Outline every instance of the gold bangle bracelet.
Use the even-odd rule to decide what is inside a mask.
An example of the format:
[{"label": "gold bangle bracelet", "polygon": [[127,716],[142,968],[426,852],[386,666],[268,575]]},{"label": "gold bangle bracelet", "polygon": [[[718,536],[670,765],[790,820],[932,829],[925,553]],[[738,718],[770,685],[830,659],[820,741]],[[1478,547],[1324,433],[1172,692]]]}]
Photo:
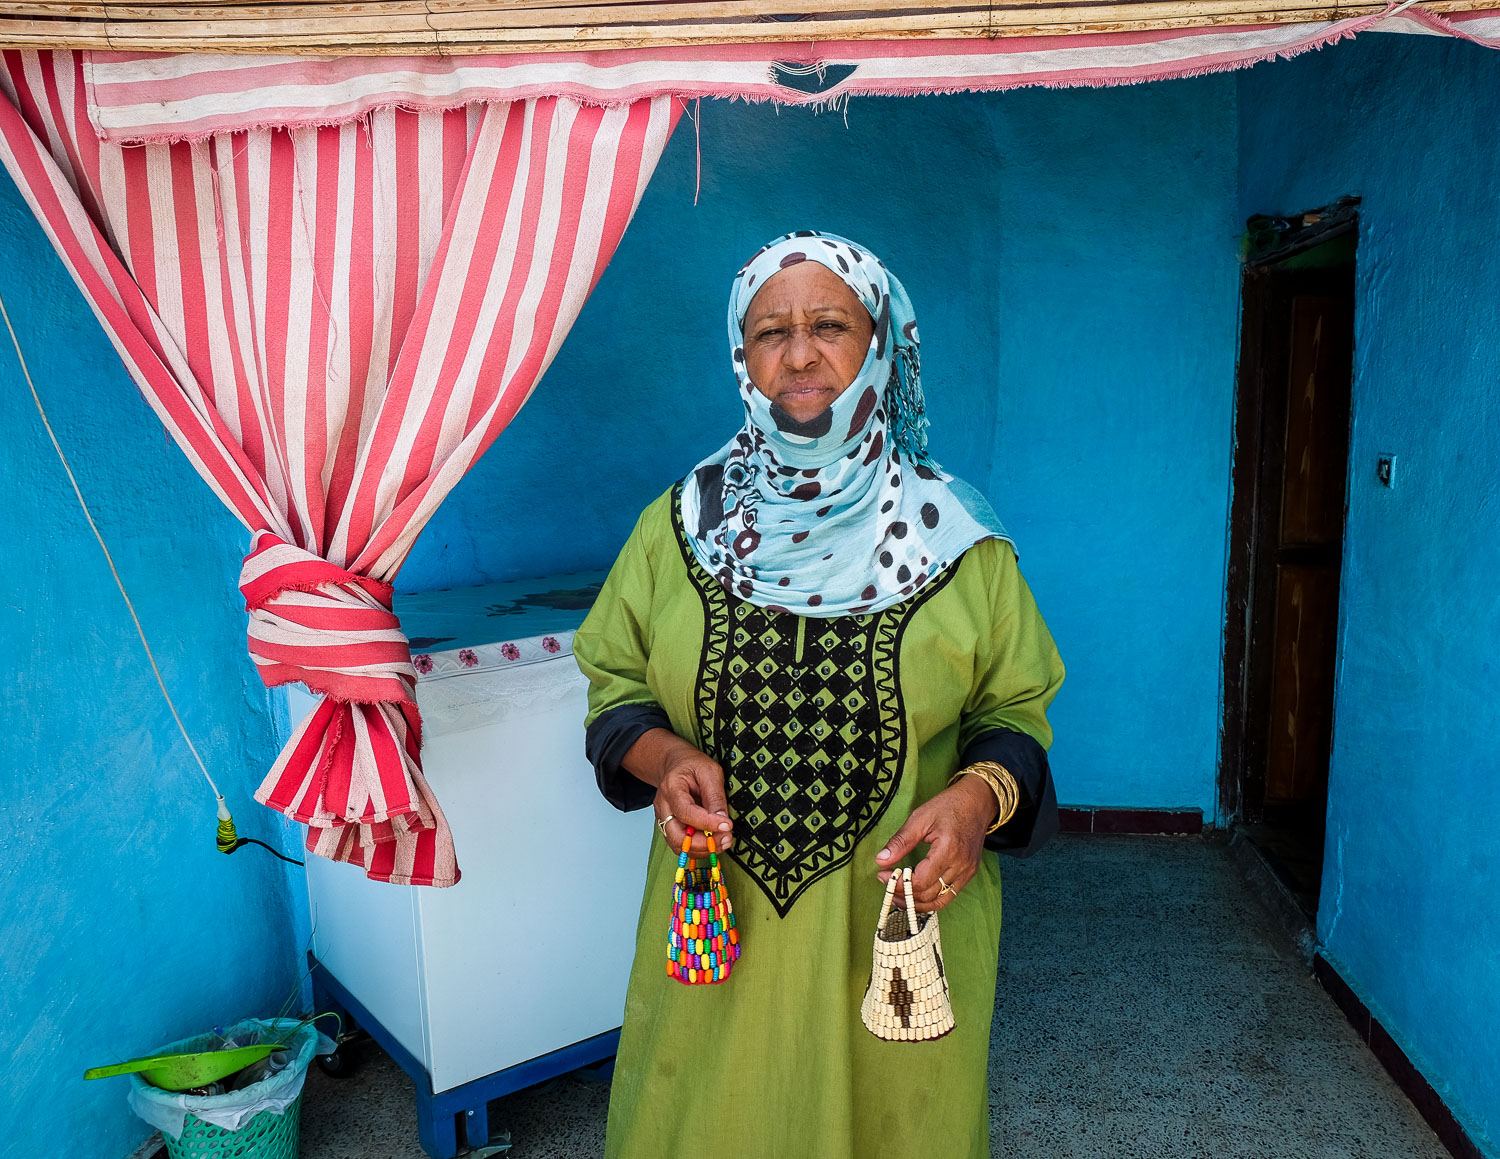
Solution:
[{"label": "gold bangle bracelet", "polygon": [[996,797],[998,809],[995,822],[987,829],[986,835],[992,834],[1013,818],[1019,807],[1020,796],[1018,783],[1010,772],[996,762],[982,761],[961,769],[950,778],[949,786],[965,775],[974,775],[985,781]]},{"label": "gold bangle bracelet", "polygon": [[1002,780],[987,770],[974,767],[970,767],[959,771],[950,780],[950,785],[965,775],[977,776],[987,784],[997,799],[997,812],[996,819],[986,831],[986,835],[992,834],[1014,814],[1015,804]]}]

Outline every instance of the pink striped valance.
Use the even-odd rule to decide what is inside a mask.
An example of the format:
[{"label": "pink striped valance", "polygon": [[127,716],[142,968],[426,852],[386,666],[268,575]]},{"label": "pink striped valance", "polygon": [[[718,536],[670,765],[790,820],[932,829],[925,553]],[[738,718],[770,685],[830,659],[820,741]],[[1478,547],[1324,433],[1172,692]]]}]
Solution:
[{"label": "pink striped valance", "polygon": [[[854,95],[900,95],[993,90],[1033,85],[1088,86],[1143,82],[1238,68],[1280,56],[1287,57],[1369,30],[1459,37],[1489,47],[1500,47],[1500,10],[1439,15],[1396,3],[1383,12],[1344,20],[1083,34],[940,40],[871,40],[801,44],[743,44],[476,56],[342,57],[88,52],[85,61],[89,115],[103,139],[121,142],[187,140],[259,126],[327,125],[351,121],[383,107],[438,111],[476,102],[500,102],[555,96],[590,105],[616,105],[654,96],[730,97],[798,104],[826,103]],[[822,69],[822,84],[793,78]]]}]

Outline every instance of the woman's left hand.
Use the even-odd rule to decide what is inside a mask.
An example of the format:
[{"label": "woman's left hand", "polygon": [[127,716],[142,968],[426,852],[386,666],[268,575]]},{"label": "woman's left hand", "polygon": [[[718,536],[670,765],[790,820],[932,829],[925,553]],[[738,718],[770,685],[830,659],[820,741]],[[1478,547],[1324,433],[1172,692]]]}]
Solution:
[{"label": "woman's left hand", "polygon": [[895,866],[922,844],[928,845],[927,855],[913,870],[912,887],[917,911],[934,912],[943,909],[976,874],[982,856],[986,831],[997,815],[998,803],[994,793],[981,777],[966,776],[915,809],[877,857],[880,881],[888,881]]}]

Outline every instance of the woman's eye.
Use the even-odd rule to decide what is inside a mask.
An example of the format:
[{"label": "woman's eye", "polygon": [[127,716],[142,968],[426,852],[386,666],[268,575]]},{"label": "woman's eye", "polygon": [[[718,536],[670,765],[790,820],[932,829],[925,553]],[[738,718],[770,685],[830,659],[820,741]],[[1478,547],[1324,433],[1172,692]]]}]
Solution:
[{"label": "woman's eye", "polygon": [[845,328],[842,324],[836,322],[826,321],[819,324],[818,328],[819,332],[826,334],[833,334],[842,333]]},{"label": "woman's eye", "polygon": [[769,341],[776,340],[784,336],[784,331],[780,329],[769,329],[758,332],[757,341]]}]

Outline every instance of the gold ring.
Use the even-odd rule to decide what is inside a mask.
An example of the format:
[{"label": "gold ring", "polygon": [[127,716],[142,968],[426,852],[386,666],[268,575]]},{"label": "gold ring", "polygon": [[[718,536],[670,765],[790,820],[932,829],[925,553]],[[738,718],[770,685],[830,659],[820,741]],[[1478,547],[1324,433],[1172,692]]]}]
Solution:
[{"label": "gold ring", "polygon": [[945,882],[940,875],[938,879],[940,886],[939,897],[946,893],[951,894],[956,897],[958,891],[954,889]]},{"label": "gold ring", "polygon": [[664,839],[667,839],[666,830],[666,825],[676,818],[670,814],[668,816],[658,821],[657,825]]}]

